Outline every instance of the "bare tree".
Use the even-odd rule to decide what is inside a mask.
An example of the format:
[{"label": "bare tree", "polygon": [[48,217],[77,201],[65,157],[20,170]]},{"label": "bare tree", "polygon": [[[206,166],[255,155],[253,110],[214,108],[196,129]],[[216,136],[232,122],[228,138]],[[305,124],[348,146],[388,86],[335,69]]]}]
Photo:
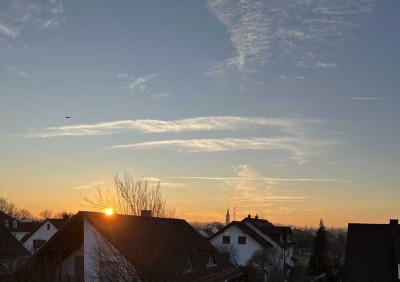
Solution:
[{"label": "bare tree", "polygon": [[97,186],[92,196],[81,194],[80,199],[87,204],[96,209],[103,209],[112,207],[114,211],[120,214],[131,215],[140,215],[142,210],[150,210],[155,217],[175,217],[175,208],[167,207],[166,198],[161,195],[160,182],[158,182],[152,186],[147,179],[139,179],[132,177],[130,173],[125,173],[124,178],[121,180],[117,174],[114,178],[114,190],[110,191],[110,190],[105,191],[99,186]]},{"label": "bare tree", "polygon": [[46,209],[42,211],[39,215],[41,218],[45,220],[51,218],[53,214],[54,213],[50,210]]},{"label": "bare tree", "polygon": [[64,210],[65,211],[55,213],[54,219],[55,218],[60,219],[62,219],[66,216],[68,216],[70,219],[73,215],[74,217],[74,213],[70,212],[68,212]]},{"label": "bare tree", "polygon": [[9,214],[10,205],[12,204],[12,194],[10,191],[5,197],[3,192],[3,190],[0,197],[0,211],[3,212],[7,214]]},{"label": "bare tree", "polygon": [[33,218],[33,217],[29,210],[21,208],[16,211],[15,217],[18,219],[29,219]]},{"label": "bare tree", "polygon": [[5,213],[10,216],[15,218],[20,219],[32,218],[32,214],[26,209],[23,208],[19,209],[11,200],[12,198],[10,192],[6,197],[2,196],[0,196],[0,211]]},{"label": "bare tree", "polygon": [[252,280],[262,281],[277,282],[285,280],[285,276],[281,250],[277,248],[272,247],[267,249],[261,249],[254,252],[247,263],[248,274],[252,276]]}]

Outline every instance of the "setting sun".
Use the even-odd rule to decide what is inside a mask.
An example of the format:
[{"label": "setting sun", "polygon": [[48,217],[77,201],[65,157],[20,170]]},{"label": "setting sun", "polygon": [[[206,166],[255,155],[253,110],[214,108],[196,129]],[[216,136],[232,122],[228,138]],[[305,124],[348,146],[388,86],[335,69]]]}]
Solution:
[{"label": "setting sun", "polygon": [[109,216],[113,215],[114,211],[112,210],[114,209],[108,208],[104,210],[104,213],[108,216]]}]

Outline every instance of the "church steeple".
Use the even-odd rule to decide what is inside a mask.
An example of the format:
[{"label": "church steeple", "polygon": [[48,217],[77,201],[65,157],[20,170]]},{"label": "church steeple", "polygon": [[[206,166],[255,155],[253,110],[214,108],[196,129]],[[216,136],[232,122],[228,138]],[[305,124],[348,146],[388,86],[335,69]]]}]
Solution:
[{"label": "church steeple", "polygon": [[225,225],[228,225],[230,222],[230,220],[229,207],[228,207],[226,215],[226,220]]}]

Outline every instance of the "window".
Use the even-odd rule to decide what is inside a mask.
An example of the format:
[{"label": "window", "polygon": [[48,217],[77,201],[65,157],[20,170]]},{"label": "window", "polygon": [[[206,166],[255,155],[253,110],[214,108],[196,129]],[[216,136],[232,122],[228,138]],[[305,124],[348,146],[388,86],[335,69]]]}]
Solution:
[{"label": "window", "polygon": [[238,244],[246,244],[246,237],[244,236],[238,236]]},{"label": "window", "polygon": [[47,240],[38,239],[37,240],[33,240],[33,247],[35,251],[39,249],[46,241]]},{"label": "window", "polygon": [[16,228],[17,228],[17,221],[15,219],[13,222],[13,227]]},{"label": "window", "polygon": [[47,223],[47,230],[50,230],[50,223]]},{"label": "window", "polygon": [[185,264],[185,266],[183,272],[184,273],[188,273],[194,271],[194,269],[192,261],[190,257],[189,256]]},{"label": "window", "polygon": [[5,219],[4,224],[7,229],[9,227],[9,223],[8,220],[6,220]]},{"label": "window", "polygon": [[223,244],[230,244],[230,236],[223,236],[222,239]]},{"label": "window", "polygon": [[209,256],[208,262],[206,266],[209,267],[216,265],[215,260],[212,254]]}]

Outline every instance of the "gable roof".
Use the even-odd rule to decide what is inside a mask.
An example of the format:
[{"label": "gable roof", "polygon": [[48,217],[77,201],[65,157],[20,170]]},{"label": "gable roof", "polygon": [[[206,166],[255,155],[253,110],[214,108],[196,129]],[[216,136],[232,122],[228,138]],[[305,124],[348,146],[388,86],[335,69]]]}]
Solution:
[{"label": "gable roof", "polygon": [[0,225],[0,261],[2,260],[6,260],[14,258],[21,256],[24,256],[28,254],[27,250],[25,249],[11,233],[10,231],[6,229],[3,225]]},{"label": "gable roof", "polygon": [[[185,220],[148,217],[117,215],[107,216],[102,213],[90,212],[80,212],[73,217],[47,242],[37,251],[33,258],[39,259],[51,255],[52,250],[58,249],[63,252],[62,257],[68,256],[74,249],[78,249],[83,241],[83,229],[84,221],[88,222],[109,242],[137,269],[141,271],[143,275],[161,276],[164,281],[194,281],[206,276],[213,275],[217,277],[226,271],[236,271],[236,275],[240,274],[240,270],[235,268],[226,257],[221,254],[191,226]],[[208,268],[204,263],[204,253],[213,255],[216,265]],[[192,260],[195,271],[183,273],[184,268],[188,258]]]},{"label": "gable roof", "polygon": [[400,224],[359,224],[351,223],[348,225],[347,246],[345,261],[345,272],[344,281],[352,281],[356,282],[361,281],[365,282],[372,281],[398,281],[398,264],[400,264]]},{"label": "gable roof", "polygon": [[48,219],[48,221],[52,223],[57,229],[59,229],[69,220],[69,216],[68,218],[56,219]]},{"label": "gable roof", "polygon": [[[0,225],[5,226],[5,221],[7,220],[8,221],[8,225],[7,229],[11,232],[16,232],[31,233],[35,231],[41,224],[41,222],[36,221],[22,222],[15,218],[10,216],[5,213],[1,211],[0,212]],[[17,227],[14,227],[13,224],[14,221],[17,221]]]},{"label": "gable roof", "polygon": [[[275,226],[267,220],[255,218],[251,218],[247,217],[241,221],[234,221],[227,225],[209,238],[209,240],[215,237],[219,234],[224,233],[226,229],[230,228],[232,226],[237,226],[250,236],[256,241],[264,248],[268,248],[274,246],[270,242],[265,239],[246,223],[250,223],[263,234],[268,236],[278,244],[282,246],[287,246],[293,244],[293,242],[287,241],[286,235],[292,234],[290,227],[281,227]],[[281,233],[283,236],[283,240],[281,243],[280,237]]]},{"label": "gable roof", "polygon": [[20,241],[20,242],[24,243],[32,236],[44,225],[48,222],[49,222],[58,230],[69,220],[69,216],[68,218],[56,219],[47,219],[42,222],[31,222],[23,223],[31,226],[31,230],[28,234],[24,235]]}]

